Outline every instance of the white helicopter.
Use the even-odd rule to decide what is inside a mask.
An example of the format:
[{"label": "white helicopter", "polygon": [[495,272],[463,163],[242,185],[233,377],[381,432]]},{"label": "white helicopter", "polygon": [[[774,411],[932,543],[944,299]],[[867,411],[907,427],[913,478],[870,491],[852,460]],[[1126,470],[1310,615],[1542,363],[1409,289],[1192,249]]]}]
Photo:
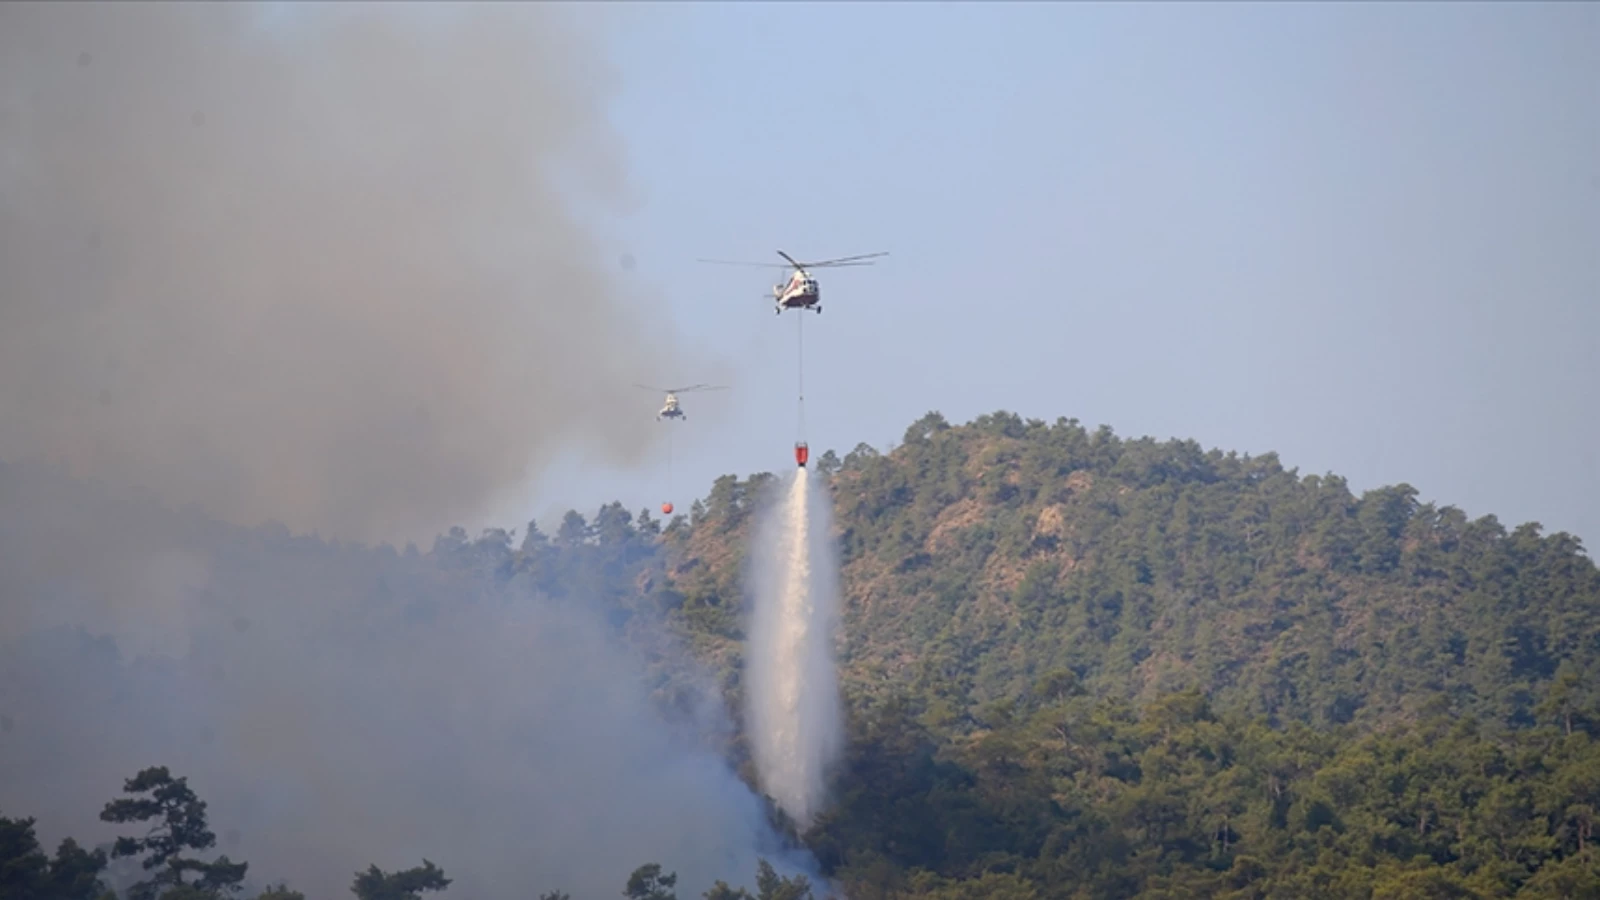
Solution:
[{"label": "white helicopter", "polygon": [[642,389],[666,393],[664,405],[657,415],[657,420],[670,419],[687,419],[686,415],[682,409],[677,395],[683,393],[707,390],[722,390],[726,387],[700,384],[685,387],[664,389],[640,384],[635,384]]},{"label": "white helicopter", "polygon": [[716,264],[767,267],[785,269],[792,268],[794,272],[785,284],[774,285],[772,294],[764,295],[776,300],[776,314],[780,314],[787,309],[810,309],[820,314],[820,286],[808,270],[816,268],[858,266],[869,266],[875,263],[865,261],[878,257],[888,256],[887,252],[875,253],[807,263],[798,262],[782,250],[778,252],[788,265],[703,259],[697,261]]}]

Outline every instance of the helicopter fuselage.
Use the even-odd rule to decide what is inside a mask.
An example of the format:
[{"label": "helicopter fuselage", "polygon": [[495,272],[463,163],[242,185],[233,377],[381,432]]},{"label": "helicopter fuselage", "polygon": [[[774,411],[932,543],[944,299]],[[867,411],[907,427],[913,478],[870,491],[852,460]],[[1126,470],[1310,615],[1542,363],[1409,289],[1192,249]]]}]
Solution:
[{"label": "helicopter fuselage", "polygon": [[679,401],[675,394],[669,394],[666,399],[665,404],[658,414],[658,420],[665,418],[687,418],[680,407]]},{"label": "helicopter fuselage", "polygon": [[780,315],[785,309],[812,309],[820,314],[820,286],[814,278],[803,270],[793,275],[787,284],[775,286],[773,294],[777,299],[777,311]]}]

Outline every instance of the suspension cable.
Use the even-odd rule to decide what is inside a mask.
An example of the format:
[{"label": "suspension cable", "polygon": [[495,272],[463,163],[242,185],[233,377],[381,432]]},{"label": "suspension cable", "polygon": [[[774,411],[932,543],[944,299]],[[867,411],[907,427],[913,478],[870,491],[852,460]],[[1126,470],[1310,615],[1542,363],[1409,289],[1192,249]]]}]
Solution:
[{"label": "suspension cable", "polygon": [[797,312],[796,318],[797,324],[797,373],[798,395],[798,431],[797,440],[805,441],[804,388],[803,324],[805,308],[800,308]]}]

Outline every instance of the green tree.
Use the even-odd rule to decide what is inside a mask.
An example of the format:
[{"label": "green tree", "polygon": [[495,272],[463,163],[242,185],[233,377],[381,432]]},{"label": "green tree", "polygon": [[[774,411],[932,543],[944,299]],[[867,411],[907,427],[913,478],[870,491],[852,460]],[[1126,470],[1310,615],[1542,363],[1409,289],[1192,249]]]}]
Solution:
[{"label": "green tree", "polygon": [[1600,865],[1587,855],[1578,855],[1544,865],[1530,878],[1516,895],[1519,900],[1600,900]]},{"label": "green tree", "polygon": [[593,530],[602,545],[619,545],[625,543],[634,536],[633,517],[619,502],[614,502],[601,507],[596,517]]},{"label": "green tree", "polygon": [[529,520],[520,549],[522,553],[527,554],[533,553],[543,549],[549,545],[549,538],[539,528],[536,520]]},{"label": "green tree", "polygon": [[593,532],[586,519],[583,515],[575,510],[569,510],[564,516],[556,536],[556,540],[560,545],[569,549],[580,545],[589,540]]},{"label": "green tree", "polygon": [[817,461],[816,468],[818,472],[826,477],[832,477],[839,472],[843,464],[834,450],[830,449],[822,454]]},{"label": "green tree", "polygon": [[799,875],[789,878],[779,876],[772,865],[765,858],[758,861],[757,886],[757,900],[811,900],[811,890],[809,881],[805,876]]},{"label": "green tree", "polygon": [[1534,708],[1534,714],[1541,720],[1557,723],[1569,737],[1577,727],[1582,727],[1588,723],[1589,711],[1582,706],[1581,697],[1583,679],[1570,660],[1562,660],[1541,701]]},{"label": "green tree", "polygon": [[908,427],[903,437],[902,445],[910,445],[927,441],[935,434],[950,429],[949,423],[938,411],[931,411]]},{"label": "green tree", "polygon": [[445,877],[443,871],[425,858],[422,866],[393,873],[385,873],[375,865],[370,865],[365,872],[358,873],[352,885],[352,891],[359,900],[420,900],[421,892],[445,890],[452,880]]},{"label": "green tree", "polygon": [[34,831],[35,820],[31,818],[18,819],[0,818],[0,900],[22,900],[40,895],[49,867],[49,860],[41,850]]},{"label": "green tree", "polygon": [[115,900],[100,878],[107,864],[106,854],[102,851],[85,851],[71,838],[63,838],[53,860],[46,856],[37,840],[32,818],[14,819],[0,817],[0,900]]},{"label": "green tree", "polygon": [[[249,864],[232,862],[224,855],[209,863],[183,855],[185,851],[201,851],[215,846],[215,836],[207,827],[205,802],[198,799],[183,777],[173,777],[165,766],[146,768],[124,782],[124,792],[142,796],[108,801],[99,818],[114,823],[153,823],[144,837],[118,837],[111,855],[116,858],[144,855],[143,869],[154,876],[133,886],[129,891],[130,900],[214,898],[240,890]],[[184,879],[187,872],[197,876],[191,881]]]},{"label": "green tree", "polygon": [[104,884],[101,877],[108,864],[108,857],[102,849],[86,850],[69,836],[61,841],[49,867],[42,896],[54,900],[114,900],[114,894]]},{"label": "green tree", "polygon": [[654,862],[639,867],[630,875],[623,895],[631,900],[676,900],[675,887],[677,879],[676,873],[662,874],[662,867]]},{"label": "green tree", "polygon": [[744,887],[736,888],[730,887],[726,882],[719,880],[714,883],[713,887],[703,894],[704,900],[756,900]]}]

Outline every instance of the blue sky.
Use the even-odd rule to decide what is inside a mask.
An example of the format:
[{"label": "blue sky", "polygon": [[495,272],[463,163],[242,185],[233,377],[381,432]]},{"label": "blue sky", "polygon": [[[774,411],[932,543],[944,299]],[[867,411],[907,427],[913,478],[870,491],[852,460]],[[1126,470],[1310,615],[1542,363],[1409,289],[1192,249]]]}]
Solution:
[{"label": "blue sky", "polygon": [[[659,327],[685,336],[680,368],[639,377],[658,384],[723,378],[732,391],[685,397],[691,420],[675,429],[671,498],[684,508],[720,474],[783,470],[795,435],[795,316],[775,317],[763,294],[777,271],[698,265],[697,256],[776,261],[776,247],[810,259],[889,250],[877,267],[823,271],[824,313],[805,320],[808,439],[814,451],[893,443],[913,420],[934,408],[957,423],[1000,408],[1048,420],[1064,415],[1129,436],[1183,437],[1241,452],[1275,451],[1304,474],[1336,471],[1358,490],[1405,480],[1434,501],[1600,540],[1600,403],[1600,12],[1592,4],[711,4],[600,5],[620,81],[612,118],[627,144],[636,209],[606,226]],[[658,466],[620,472],[566,462],[504,513],[505,524],[620,499],[635,509],[668,498],[664,443]],[[638,415],[652,416],[660,398],[640,393]]]}]

